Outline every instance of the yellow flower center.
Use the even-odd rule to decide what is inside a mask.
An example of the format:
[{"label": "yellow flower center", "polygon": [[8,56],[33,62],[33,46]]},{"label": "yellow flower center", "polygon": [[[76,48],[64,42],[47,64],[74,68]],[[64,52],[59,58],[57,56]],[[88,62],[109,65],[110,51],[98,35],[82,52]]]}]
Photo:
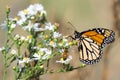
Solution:
[{"label": "yellow flower center", "polygon": [[28,39],[32,39],[33,38],[32,35],[27,36]]},{"label": "yellow flower center", "polygon": [[50,45],[53,45],[54,43],[54,41],[50,41]]},{"label": "yellow flower center", "polygon": [[28,61],[29,58],[28,57],[24,57],[23,60]]},{"label": "yellow flower center", "polygon": [[23,10],[24,14],[28,14],[28,10],[25,9]]},{"label": "yellow flower center", "polygon": [[69,45],[73,45],[73,42],[69,42]]},{"label": "yellow flower center", "polygon": [[17,17],[15,17],[14,20],[18,21],[19,18]]},{"label": "yellow flower center", "polygon": [[64,61],[64,59],[62,58],[60,58],[60,61]]},{"label": "yellow flower center", "polygon": [[50,37],[47,35],[45,35],[45,39],[48,39]]},{"label": "yellow flower center", "polygon": [[38,48],[41,48],[43,46],[40,44],[36,46],[40,47]]}]

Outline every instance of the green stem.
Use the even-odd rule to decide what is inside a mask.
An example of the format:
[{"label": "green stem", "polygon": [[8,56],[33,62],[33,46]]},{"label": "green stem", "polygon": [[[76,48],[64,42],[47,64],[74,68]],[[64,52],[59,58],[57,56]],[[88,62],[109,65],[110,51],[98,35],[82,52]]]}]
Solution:
[{"label": "green stem", "polygon": [[18,52],[18,57],[20,57],[20,46],[19,45],[17,46]]},{"label": "green stem", "polygon": [[6,53],[4,53],[4,73],[3,80],[6,80],[7,68],[6,64],[7,65]]},{"label": "green stem", "polygon": [[11,34],[9,32],[9,25],[10,27],[9,23],[10,25],[9,21],[10,22],[9,18],[10,8],[7,8],[6,13],[6,18],[8,31],[7,34],[7,40],[5,44],[5,50],[3,52],[4,58],[4,62],[3,60],[4,64],[4,71],[3,80],[7,80],[7,76],[6,78],[7,72],[7,54],[9,51],[9,45],[8,44],[10,40],[10,36]]},{"label": "green stem", "polygon": [[15,71],[14,76],[14,80],[18,79],[17,78],[17,73]]},{"label": "green stem", "polygon": [[4,58],[4,73],[3,80],[6,80],[7,70],[7,59],[8,47],[9,47],[8,44],[10,40],[9,38],[10,34],[8,32],[7,36],[7,40],[5,46],[5,51],[3,52]]}]

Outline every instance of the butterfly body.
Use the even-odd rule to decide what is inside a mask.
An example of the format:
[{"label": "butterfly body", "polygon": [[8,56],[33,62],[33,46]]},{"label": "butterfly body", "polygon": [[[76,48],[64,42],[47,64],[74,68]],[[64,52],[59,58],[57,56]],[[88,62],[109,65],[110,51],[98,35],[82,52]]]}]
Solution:
[{"label": "butterfly body", "polygon": [[102,51],[105,46],[110,43],[114,41],[114,39],[115,33],[111,30],[103,28],[93,28],[95,29],[91,29],[86,31],[81,32],[75,31],[74,33],[74,37],[71,37],[74,39],[78,41],[78,48],[80,61],[84,63],[85,64],[93,64],[99,62],[99,61],[101,58],[103,53]]}]

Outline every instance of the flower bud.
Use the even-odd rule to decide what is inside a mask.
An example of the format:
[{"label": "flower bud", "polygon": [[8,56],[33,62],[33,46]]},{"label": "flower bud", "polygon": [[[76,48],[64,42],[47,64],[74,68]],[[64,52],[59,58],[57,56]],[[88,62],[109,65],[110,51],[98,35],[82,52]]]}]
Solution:
[{"label": "flower bud", "polygon": [[8,5],[6,8],[6,13],[9,14],[10,12],[10,7]]}]

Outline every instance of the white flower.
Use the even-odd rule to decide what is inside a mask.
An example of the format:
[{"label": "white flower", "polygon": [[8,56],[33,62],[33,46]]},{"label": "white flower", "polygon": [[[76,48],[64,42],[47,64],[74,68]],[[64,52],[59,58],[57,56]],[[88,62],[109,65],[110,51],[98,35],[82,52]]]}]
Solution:
[{"label": "white flower", "polygon": [[6,47],[2,47],[1,49],[0,47],[0,52],[6,49],[4,48]]},{"label": "white flower", "polygon": [[42,60],[49,59],[51,54],[52,54],[52,51],[46,48],[40,48],[39,52],[34,54],[33,57],[35,57],[31,59],[33,60]]},{"label": "white flower", "polygon": [[11,28],[14,29],[16,26],[16,24],[11,24]]},{"label": "white flower", "polygon": [[23,58],[23,60],[18,60],[19,71],[20,70],[21,71],[24,66],[25,68],[25,63],[29,63],[31,61],[30,58]]},{"label": "white flower", "polygon": [[38,14],[39,12],[41,17],[42,14],[45,14],[46,16],[46,11],[45,11],[43,6],[40,4],[33,4],[35,5],[30,5],[28,8],[18,12],[18,14],[17,14],[20,18],[17,22],[18,25],[22,25],[25,21],[29,19],[33,16]]},{"label": "white flower", "polygon": [[31,59],[33,60],[39,60],[40,59],[40,55],[36,53],[32,56],[35,57]]},{"label": "white flower", "polygon": [[18,26],[19,25],[21,25],[27,20],[24,18],[20,19],[17,21]]},{"label": "white flower", "polygon": [[61,36],[62,35],[58,32],[54,32],[53,34],[53,38],[57,38]]},{"label": "white flower", "polygon": [[46,23],[45,26],[45,30],[50,30],[54,31],[54,25],[53,25],[50,23]]},{"label": "white flower", "polygon": [[18,64],[21,64],[25,62],[24,60],[20,60],[19,59]]},{"label": "white flower", "polygon": [[33,4],[35,5],[31,5],[27,8],[28,14],[28,15],[32,16],[30,15],[35,15],[39,12],[45,13],[44,7],[40,4]]},{"label": "white flower", "polygon": [[62,53],[64,52],[64,49],[59,49],[59,52]]},{"label": "white flower", "polygon": [[22,18],[18,20],[17,23],[18,25],[22,25],[27,19],[26,18]]},{"label": "white flower", "polygon": [[11,50],[11,54],[15,55],[16,54],[16,50],[12,49],[14,50]]},{"label": "white flower", "polygon": [[25,41],[25,37],[23,36],[21,36],[20,39],[21,41]]},{"label": "white flower", "polygon": [[18,25],[21,25],[27,20],[26,15],[23,11],[19,11],[18,14],[19,17],[20,15],[20,18],[17,22]]},{"label": "white flower", "polygon": [[40,52],[46,52],[42,55],[42,59],[49,59],[51,54],[52,54],[52,51],[46,48],[42,48],[41,47]]},{"label": "white flower", "polygon": [[0,25],[2,29],[8,30],[7,29],[7,23],[8,22],[4,21],[5,22]]},{"label": "white flower", "polygon": [[43,28],[39,28],[39,23],[35,23],[33,26],[33,27],[36,32],[40,31],[44,31],[45,29]]},{"label": "white flower", "polygon": [[67,39],[65,38],[63,38],[64,46],[65,47],[69,46],[69,43]]},{"label": "white flower", "polygon": [[32,41],[32,36],[27,36],[27,38],[25,38],[25,41],[29,43],[33,42]]},{"label": "white flower", "polygon": [[40,48],[40,51],[43,52],[48,53],[46,54],[51,54],[51,50],[50,50],[46,48]]},{"label": "white flower", "polygon": [[61,41],[58,45],[61,47],[69,47],[69,43],[67,39],[63,37],[62,42]]},{"label": "white flower", "polygon": [[[10,22],[9,21],[10,25],[10,28],[14,29],[16,27],[16,23],[14,23],[15,19],[13,18],[9,18]],[[8,30],[8,28],[7,21],[5,21],[0,25],[2,28],[3,29]]]},{"label": "white flower", "polygon": [[72,59],[72,56],[70,54],[66,60],[61,59],[61,60],[55,62],[60,63],[69,64]]},{"label": "white flower", "polygon": [[22,10],[23,11],[19,11],[17,15],[22,19],[26,19],[26,13]]},{"label": "white flower", "polygon": [[49,44],[46,45],[49,45],[54,48],[58,46],[57,45],[54,41],[50,41]]},{"label": "white flower", "polygon": [[29,21],[28,25],[24,26],[23,25],[23,30],[31,31],[33,25],[31,21]]},{"label": "white flower", "polygon": [[20,38],[20,37],[17,33],[14,38],[14,40],[16,40]]},{"label": "white flower", "polygon": [[37,49],[38,51],[39,47],[35,46],[31,48],[33,49]]},{"label": "white flower", "polygon": [[25,63],[29,63],[31,61],[30,58],[25,57],[25,58],[22,59],[24,60],[19,60],[18,63],[20,64]]}]

